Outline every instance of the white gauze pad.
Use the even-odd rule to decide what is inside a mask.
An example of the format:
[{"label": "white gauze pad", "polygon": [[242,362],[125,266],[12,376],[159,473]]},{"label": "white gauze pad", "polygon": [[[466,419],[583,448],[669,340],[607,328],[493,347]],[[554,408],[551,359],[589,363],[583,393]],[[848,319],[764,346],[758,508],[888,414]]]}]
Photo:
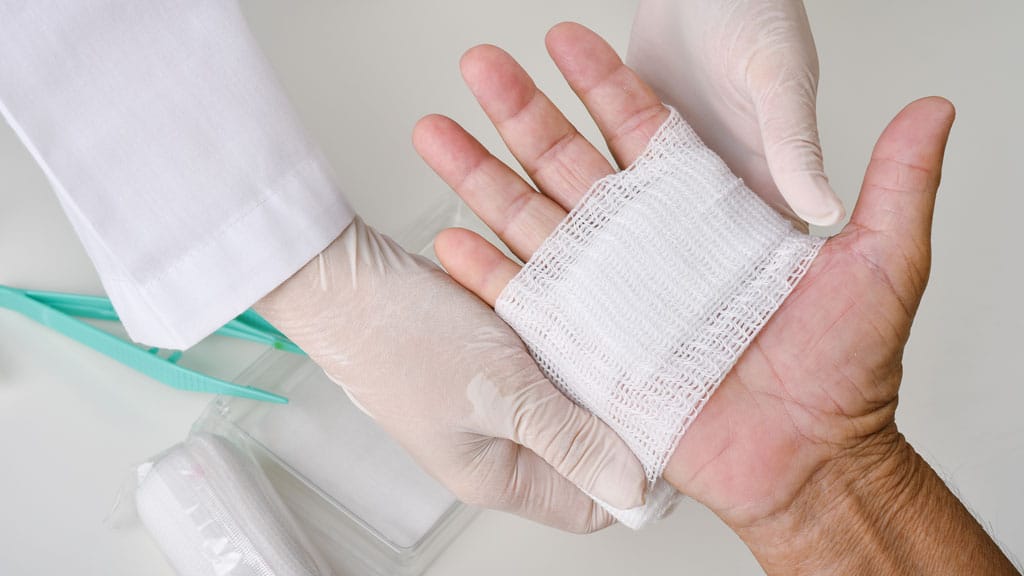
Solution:
[{"label": "white gauze pad", "polygon": [[600,503],[622,523],[635,529],[664,515],[678,496],[660,477],[677,443],[735,362],[808,268],[824,240],[804,234],[759,199],[695,133],[674,109],[641,155],[629,168],[598,181],[500,294],[495,311],[519,334],[546,375],[569,397],[602,419],[622,437],[643,464],[650,484],[645,506],[622,511]]}]

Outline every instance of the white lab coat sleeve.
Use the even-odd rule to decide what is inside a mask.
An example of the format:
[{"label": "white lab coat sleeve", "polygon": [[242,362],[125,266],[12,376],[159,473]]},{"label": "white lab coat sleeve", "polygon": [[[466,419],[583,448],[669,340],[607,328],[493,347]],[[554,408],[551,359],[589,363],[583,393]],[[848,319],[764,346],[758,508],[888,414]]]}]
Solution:
[{"label": "white lab coat sleeve", "polygon": [[42,167],[100,275],[107,292],[133,340],[154,346],[182,349],[196,343],[279,285],[330,243],[351,221],[354,213],[335,186],[326,161],[304,131],[233,0],[0,0],[0,110]]}]

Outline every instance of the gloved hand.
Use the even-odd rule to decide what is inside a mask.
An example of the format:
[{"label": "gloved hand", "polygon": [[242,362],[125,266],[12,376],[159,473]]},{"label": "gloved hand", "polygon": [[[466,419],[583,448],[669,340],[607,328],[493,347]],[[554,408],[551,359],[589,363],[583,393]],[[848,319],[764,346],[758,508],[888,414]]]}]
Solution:
[{"label": "gloved hand", "polygon": [[627,62],[663,101],[677,108],[708,146],[713,149],[748,186],[785,216],[818,225],[834,225],[844,218],[844,209],[829,184],[824,171],[816,117],[816,96],[818,77],[817,53],[801,0],[641,0],[634,24]]},{"label": "gloved hand", "polygon": [[489,307],[424,258],[409,254],[357,218],[327,249],[255,306],[258,311],[307,352],[350,397],[408,450],[425,469],[466,502],[512,512],[572,532],[588,532],[607,526],[613,520],[581,490],[621,507],[641,505],[646,482],[641,465],[618,436],[602,422],[564,397],[542,374],[517,336]]}]

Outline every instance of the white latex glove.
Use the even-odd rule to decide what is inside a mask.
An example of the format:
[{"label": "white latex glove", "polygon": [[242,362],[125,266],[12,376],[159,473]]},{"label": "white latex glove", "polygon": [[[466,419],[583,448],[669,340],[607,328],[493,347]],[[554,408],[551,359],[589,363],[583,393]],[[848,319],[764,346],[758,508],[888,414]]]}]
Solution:
[{"label": "white latex glove", "polygon": [[702,138],[762,198],[786,216],[817,225],[833,225],[844,218],[844,209],[825,177],[816,121],[817,52],[801,0],[641,0],[633,29],[627,62],[658,94],[663,100],[677,108]]},{"label": "white latex glove", "polygon": [[646,481],[641,465],[620,438],[601,421],[563,396],[543,375],[517,336],[489,307],[428,260],[408,253],[357,218],[326,250],[256,305],[257,310],[305,350],[368,414],[408,449],[421,465],[465,502],[512,512],[572,532],[590,532],[613,522],[583,491],[621,508],[641,505]]}]

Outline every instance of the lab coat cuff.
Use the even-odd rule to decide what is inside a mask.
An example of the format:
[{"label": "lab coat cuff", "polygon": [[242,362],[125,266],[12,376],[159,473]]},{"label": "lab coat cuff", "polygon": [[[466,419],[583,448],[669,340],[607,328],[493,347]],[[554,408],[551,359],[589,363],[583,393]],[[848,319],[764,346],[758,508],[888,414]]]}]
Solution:
[{"label": "lab coat cuff", "polygon": [[132,341],[169,349],[187,349],[244,311],[287,279],[330,244],[353,220],[354,212],[332,182],[326,162],[319,158],[311,158],[298,166],[258,203],[228,224],[210,240],[188,249],[165,270],[141,284],[109,277],[104,278],[104,285]]}]

